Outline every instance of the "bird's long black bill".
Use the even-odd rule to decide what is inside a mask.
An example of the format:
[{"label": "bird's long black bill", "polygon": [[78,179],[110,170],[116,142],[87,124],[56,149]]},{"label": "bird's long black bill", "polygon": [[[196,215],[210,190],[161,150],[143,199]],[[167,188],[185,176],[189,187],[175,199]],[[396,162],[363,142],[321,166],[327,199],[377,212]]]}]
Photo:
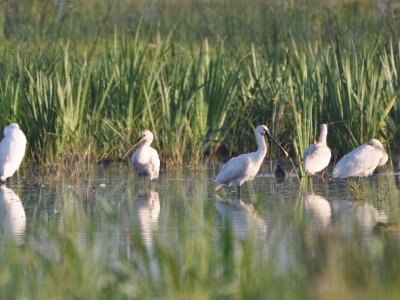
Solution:
[{"label": "bird's long black bill", "polygon": [[286,151],[273,137],[269,132],[266,132],[267,136],[280,148],[287,158],[289,155]]},{"label": "bird's long black bill", "polygon": [[121,160],[125,159],[128,154],[141,142],[142,142],[142,140],[144,139],[140,138],[138,139],[134,142],[134,143],[120,158]]}]

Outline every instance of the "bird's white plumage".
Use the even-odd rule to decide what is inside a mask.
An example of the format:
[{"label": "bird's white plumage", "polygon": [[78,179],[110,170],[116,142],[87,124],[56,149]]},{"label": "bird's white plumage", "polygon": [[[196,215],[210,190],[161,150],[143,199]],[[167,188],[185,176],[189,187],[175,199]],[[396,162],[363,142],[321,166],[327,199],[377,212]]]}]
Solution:
[{"label": "bird's white plumage", "polygon": [[371,139],[368,144],[361,145],[349,153],[344,156],[340,160],[335,166],[333,170],[333,177],[336,178],[359,177],[365,177],[370,176],[377,167],[385,164],[388,160],[388,156],[381,143],[375,139]]},{"label": "bird's white plumage", "polygon": [[131,158],[132,165],[136,172],[139,176],[143,176],[148,178],[151,180],[158,178],[159,174],[160,164],[160,160],[158,154],[156,150],[150,146],[153,140],[153,135],[148,129],[140,133],[140,137],[144,141],[134,153]]},{"label": "bird's white plumage", "polygon": [[303,158],[303,169],[306,174],[314,175],[314,174],[319,172],[325,169],[329,164],[331,157],[331,151],[326,142],[327,134],[327,124],[321,124],[320,131],[319,141],[316,143],[309,146],[304,153]]},{"label": "bird's white plumage", "polygon": [[229,186],[236,186],[240,187],[244,182],[249,181],[254,179],[260,168],[267,151],[266,148],[266,144],[263,136],[269,129],[264,125],[259,125],[255,130],[255,135],[257,140],[258,146],[258,150],[255,152],[240,155],[232,158],[226,163],[221,171],[217,176],[214,181],[215,188],[216,190],[225,184]]},{"label": "bird's white plumage", "polygon": [[27,140],[23,132],[19,128],[18,124],[13,123],[4,129],[4,137],[0,144],[0,180],[4,182],[7,178],[12,176],[19,167],[21,163],[25,153],[26,144]]},{"label": "bird's white plumage", "polygon": [[19,197],[15,193],[12,189],[8,188],[3,184],[0,188],[0,214],[1,226],[3,230],[7,233],[12,235],[15,239],[18,244],[23,243],[23,236],[25,232],[26,226],[26,218],[25,211]]}]

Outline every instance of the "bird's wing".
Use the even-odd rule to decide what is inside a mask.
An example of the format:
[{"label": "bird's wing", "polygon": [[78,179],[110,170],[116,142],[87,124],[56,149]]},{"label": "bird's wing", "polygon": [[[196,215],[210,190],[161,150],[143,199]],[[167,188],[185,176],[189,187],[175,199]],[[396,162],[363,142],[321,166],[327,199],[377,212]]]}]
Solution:
[{"label": "bird's wing", "polygon": [[157,178],[159,174],[160,160],[157,151],[153,148],[150,147],[148,151],[143,152],[143,150],[139,153],[139,149],[135,151],[131,158],[131,161],[134,168],[139,175],[150,176],[153,178]]},{"label": "bird's wing", "polygon": [[247,170],[250,164],[249,158],[245,155],[239,155],[241,156],[234,157],[229,160],[223,167],[223,168],[216,178],[214,182],[217,184],[224,184],[236,179],[237,179],[247,172]]},{"label": "bird's wing", "polygon": [[152,149],[151,158],[151,162],[153,166],[154,172],[154,178],[158,178],[159,174],[160,166],[160,161],[158,153],[154,148],[150,148]]},{"label": "bird's wing", "polygon": [[376,168],[380,160],[382,155],[380,151],[369,145],[361,145],[349,153],[344,156],[335,166],[333,172],[333,177],[338,178],[357,176],[364,176],[363,172]]},{"label": "bird's wing", "polygon": [[147,176],[149,175],[145,165],[144,165],[138,161],[138,150],[136,150],[132,156],[131,158],[131,162],[134,169],[139,176]]},{"label": "bird's wing", "polygon": [[11,140],[7,138],[4,138],[0,143],[0,164],[4,164],[7,161],[11,159]]},{"label": "bird's wing", "polygon": [[331,158],[331,152],[329,148],[327,146],[319,144],[312,144],[305,152],[303,158],[303,168],[306,173],[315,173],[321,171],[328,166],[329,163]]},{"label": "bird's wing", "polygon": [[303,161],[305,161],[317,148],[316,144],[313,144],[309,146],[305,151],[303,155]]}]

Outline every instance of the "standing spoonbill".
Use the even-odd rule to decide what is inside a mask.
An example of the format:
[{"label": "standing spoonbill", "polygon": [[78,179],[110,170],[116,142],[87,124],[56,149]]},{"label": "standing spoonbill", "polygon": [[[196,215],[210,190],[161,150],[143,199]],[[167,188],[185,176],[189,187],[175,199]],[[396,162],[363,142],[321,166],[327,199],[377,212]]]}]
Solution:
[{"label": "standing spoonbill", "polygon": [[134,143],[120,158],[123,159],[131,152],[136,145],[142,143],[139,147],[134,153],[131,158],[132,166],[138,175],[142,178],[142,176],[151,180],[158,178],[159,174],[160,164],[160,160],[158,154],[156,150],[150,146],[154,138],[152,133],[148,130],[146,130],[141,132],[138,139]]},{"label": "standing spoonbill", "polygon": [[331,157],[331,151],[326,142],[327,134],[328,129],[327,124],[321,124],[320,129],[320,134],[318,142],[309,146],[304,153],[303,158],[303,169],[306,174],[314,175],[314,174],[326,169],[330,161]]},{"label": "standing spoonbill", "polygon": [[371,139],[368,143],[360,146],[353,150],[349,153],[342,157],[338,163],[335,166],[333,170],[333,178],[361,177],[365,177],[370,176],[377,167],[385,164],[388,160],[388,156],[382,144],[376,139]]},{"label": "standing spoonbill", "polygon": [[226,184],[229,186],[237,186],[239,195],[240,193],[240,187],[243,183],[254,179],[260,168],[264,158],[267,152],[265,140],[262,136],[266,135],[283,151],[286,156],[288,156],[288,154],[278,142],[274,139],[265,125],[260,125],[255,130],[255,134],[257,141],[258,147],[257,151],[237,156],[232,158],[224,165],[222,170],[214,180],[214,186],[216,191],[221,187]]},{"label": "standing spoonbill", "polygon": [[3,140],[0,143],[0,181],[4,183],[8,177],[11,177],[19,167],[21,163],[25,153],[26,144],[27,140],[23,132],[19,128],[19,124],[13,123],[6,127],[3,132],[4,136]]}]

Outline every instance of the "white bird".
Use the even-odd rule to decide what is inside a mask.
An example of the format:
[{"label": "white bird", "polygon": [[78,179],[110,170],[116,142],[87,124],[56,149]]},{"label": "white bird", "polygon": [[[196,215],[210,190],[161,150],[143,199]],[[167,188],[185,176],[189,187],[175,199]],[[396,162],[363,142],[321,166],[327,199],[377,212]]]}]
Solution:
[{"label": "white bird", "polygon": [[388,156],[382,144],[376,139],[371,139],[368,144],[361,145],[349,153],[342,157],[338,163],[335,166],[333,170],[333,178],[361,177],[365,177],[370,176],[377,167],[385,164],[388,160]]},{"label": "white bird", "polygon": [[326,142],[328,128],[326,124],[321,124],[320,129],[320,134],[318,142],[309,146],[304,153],[303,158],[303,169],[306,174],[314,175],[314,174],[319,172],[325,169],[328,165],[330,161],[331,157],[331,151]]},{"label": "white bird", "polygon": [[19,197],[15,193],[11,188],[7,188],[4,184],[0,186],[0,214],[1,226],[5,232],[12,235],[15,239],[18,244],[22,244],[25,231],[26,227],[26,218],[25,211]]},{"label": "white bird", "polygon": [[159,174],[160,164],[160,160],[158,154],[156,150],[150,146],[153,140],[153,134],[148,130],[146,130],[141,132],[138,139],[134,143],[121,157],[121,159],[124,159],[134,147],[140,143],[142,143],[138,149],[134,153],[131,158],[132,166],[136,172],[140,177],[143,176],[151,180],[158,178]]},{"label": "white bird", "polygon": [[4,136],[3,140],[0,143],[0,181],[5,182],[7,178],[12,176],[19,167],[21,163],[25,153],[26,144],[27,140],[23,132],[19,128],[18,124],[14,123],[6,127],[3,132]]},{"label": "white bird", "polygon": [[254,179],[260,168],[264,158],[267,152],[265,140],[262,136],[266,135],[283,151],[286,156],[288,156],[288,154],[283,148],[271,135],[268,128],[264,125],[260,125],[255,130],[255,134],[258,146],[258,151],[244,154],[231,158],[224,166],[222,170],[214,180],[214,186],[216,191],[221,187],[226,184],[229,186],[237,186],[240,195],[240,187],[243,183]]}]

